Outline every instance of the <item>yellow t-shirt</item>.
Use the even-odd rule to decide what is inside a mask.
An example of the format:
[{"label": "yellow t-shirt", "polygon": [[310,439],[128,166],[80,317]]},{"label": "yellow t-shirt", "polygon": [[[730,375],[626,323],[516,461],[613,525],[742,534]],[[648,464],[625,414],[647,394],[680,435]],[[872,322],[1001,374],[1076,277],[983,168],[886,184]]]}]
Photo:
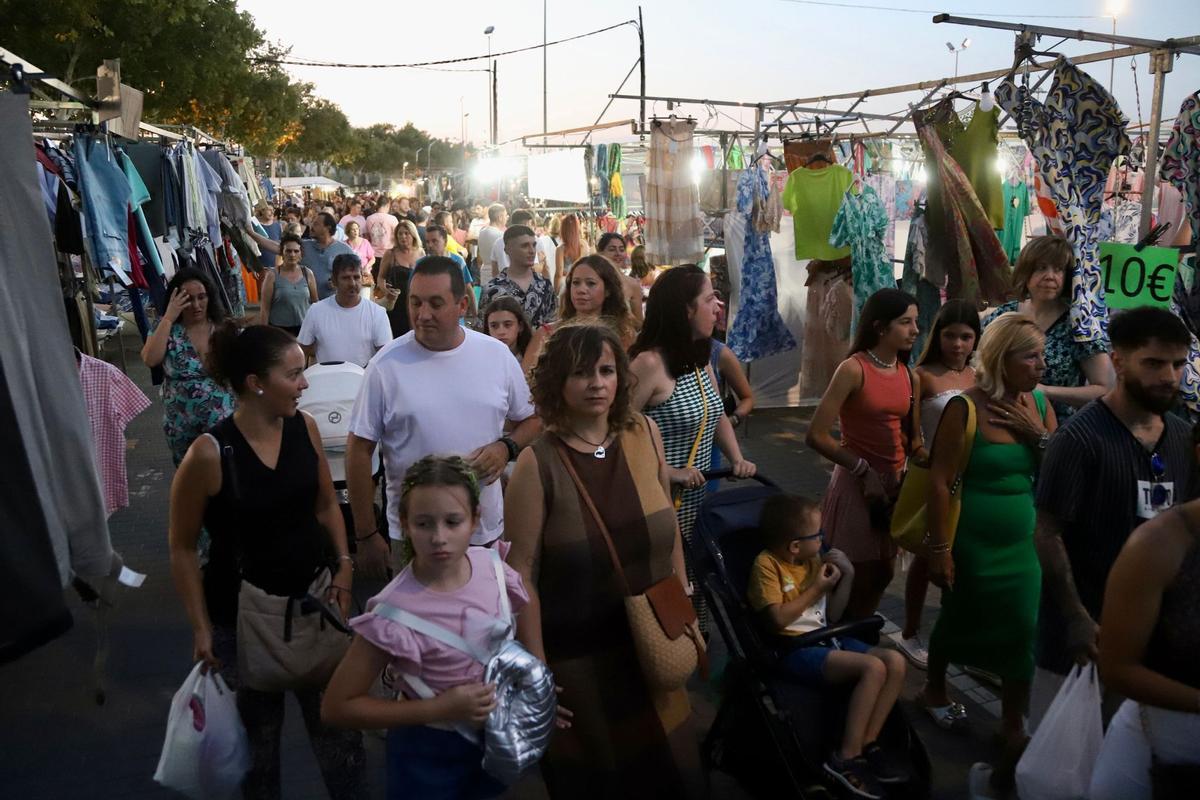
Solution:
[{"label": "yellow t-shirt", "polygon": [[[753,610],[760,611],[772,605],[780,605],[795,599],[801,594],[801,587],[805,586],[811,571],[822,569],[819,557],[797,564],[781,561],[768,550],[764,550],[756,557],[751,573],[747,593],[749,602]],[[793,622],[777,632],[783,635],[800,635],[826,626],[826,600],[823,594],[814,604],[810,606]]]}]

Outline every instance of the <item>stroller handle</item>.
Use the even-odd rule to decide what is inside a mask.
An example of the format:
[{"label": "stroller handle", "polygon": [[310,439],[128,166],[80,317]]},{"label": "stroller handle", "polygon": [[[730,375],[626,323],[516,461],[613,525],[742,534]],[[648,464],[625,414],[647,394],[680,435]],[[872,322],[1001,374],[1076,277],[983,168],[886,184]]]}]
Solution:
[{"label": "stroller handle", "polygon": [[749,478],[735,478],[732,468],[723,468],[715,470],[702,471],[703,478],[707,481],[714,480],[753,480],[765,486],[775,488],[779,488],[777,484],[769,478],[761,474],[756,474]]}]

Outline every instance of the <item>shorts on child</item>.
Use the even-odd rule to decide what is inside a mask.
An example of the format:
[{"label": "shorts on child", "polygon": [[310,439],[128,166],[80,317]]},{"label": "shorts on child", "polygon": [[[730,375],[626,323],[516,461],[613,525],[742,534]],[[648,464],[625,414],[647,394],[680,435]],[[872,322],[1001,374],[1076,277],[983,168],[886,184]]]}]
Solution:
[{"label": "shorts on child", "polygon": [[387,795],[388,799],[417,798],[424,800],[481,800],[501,795],[507,788],[482,769],[483,752],[480,745],[469,741],[457,732],[424,726],[409,726],[388,729],[386,745],[387,775]]},{"label": "shorts on child", "polygon": [[807,683],[825,683],[823,667],[831,651],[838,650],[857,653],[867,653],[872,647],[857,639],[850,637],[840,637],[832,640],[832,646],[816,646],[797,648],[786,654],[782,659],[780,665],[783,671],[799,681]]}]

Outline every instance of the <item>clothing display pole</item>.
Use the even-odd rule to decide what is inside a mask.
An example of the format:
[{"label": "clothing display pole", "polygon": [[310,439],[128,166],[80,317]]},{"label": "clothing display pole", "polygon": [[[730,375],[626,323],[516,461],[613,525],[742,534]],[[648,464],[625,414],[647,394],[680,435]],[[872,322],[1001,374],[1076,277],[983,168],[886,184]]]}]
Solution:
[{"label": "clothing display pole", "polygon": [[[1012,71],[1011,65],[1005,68],[906,84],[870,89],[871,96],[877,96],[927,90],[939,82],[953,85],[972,84],[1004,77]],[[1072,64],[1078,65],[1106,61],[1145,54],[1162,47],[1148,47],[1134,46],[1071,57]],[[799,103],[819,103],[842,99],[856,99],[862,94],[862,90],[764,103],[768,107],[784,107]],[[1030,72],[1040,72],[1053,69],[1057,63],[1057,59],[1029,64]],[[1200,44],[1200,35],[1184,39],[1171,40],[1185,45]],[[754,105],[751,103],[734,103],[728,105]],[[1016,29],[1031,26],[1015,26]]]},{"label": "clothing display pole", "polygon": [[1168,50],[1158,50],[1151,53],[1150,70],[1154,76],[1154,84],[1151,105],[1150,127],[1148,132],[1144,173],[1147,177],[1144,183],[1142,203],[1138,234],[1139,240],[1145,237],[1150,230],[1152,218],[1152,210],[1157,182],[1158,143],[1162,119],[1165,77],[1173,68],[1173,53]]},{"label": "clothing display pole", "polygon": [[638,11],[638,18],[639,56],[640,78],[640,99],[639,126],[641,130],[645,130],[646,126],[646,92],[645,41],[644,28],[642,20],[642,9],[639,4]]}]

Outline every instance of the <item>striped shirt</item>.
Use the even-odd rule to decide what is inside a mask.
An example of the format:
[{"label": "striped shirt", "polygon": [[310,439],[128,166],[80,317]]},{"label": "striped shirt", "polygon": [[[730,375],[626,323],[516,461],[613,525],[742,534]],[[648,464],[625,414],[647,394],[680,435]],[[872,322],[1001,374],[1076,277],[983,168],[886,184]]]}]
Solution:
[{"label": "striped shirt", "polygon": [[[1036,498],[1036,508],[1058,520],[1079,598],[1093,619],[1099,620],[1105,585],[1110,569],[1131,531],[1156,512],[1148,507],[1149,490],[1158,482],[1169,490],[1172,504],[1188,500],[1193,478],[1193,459],[1189,424],[1171,413],[1164,415],[1164,432],[1153,450],[1148,450],[1102,400],[1093,401],[1070,418],[1050,439],[1039,475]],[[1037,666],[1065,674],[1071,662],[1062,648],[1065,622],[1055,605],[1043,594],[1039,619]],[[1163,459],[1164,471],[1156,478],[1150,463],[1155,452]]]}]

